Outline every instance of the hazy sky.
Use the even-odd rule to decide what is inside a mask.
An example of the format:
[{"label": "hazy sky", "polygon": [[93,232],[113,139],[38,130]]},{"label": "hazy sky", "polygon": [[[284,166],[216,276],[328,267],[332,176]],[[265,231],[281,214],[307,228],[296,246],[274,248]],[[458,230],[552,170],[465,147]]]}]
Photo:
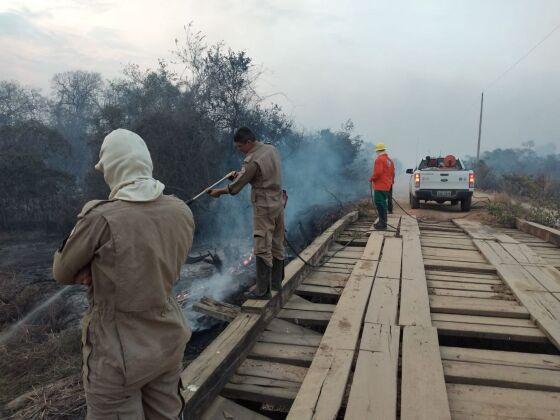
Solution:
[{"label": "hazy sky", "polygon": [[[77,69],[101,71],[105,77],[115,77],[126,63],[134,62],[146,67],[156,67],[158,57],[169,58],[176,37],[181,38],[184,24],[191,22],[206,34],[210,42],[223,41],[236,50],[243,49],[266,70],[260,87],[263,93],[283,92],[276,99],[300,126],[309,130],[325,127],[337,128],[349,117],[367,141],[385,141],[392,153],[410,166],[418,155],[453,152],[461,156],[475,153],[480,92],[560,23],[560,0],[323,1],[211,0],[118,0],[36,0],[24,1],[0,0],[0,79],[13,79],[48,90],[50,79],[55,72]],[[514,69],[485,92],[485,112],[483,124],[483,149],[516,146],[527,140],[560,145],[560,33],[559,29]]]}]

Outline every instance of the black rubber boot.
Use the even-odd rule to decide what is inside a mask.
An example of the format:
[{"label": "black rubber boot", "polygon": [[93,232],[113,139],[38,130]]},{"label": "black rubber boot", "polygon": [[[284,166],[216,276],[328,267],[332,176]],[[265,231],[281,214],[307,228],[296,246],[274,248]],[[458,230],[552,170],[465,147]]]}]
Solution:
[{"label": "black rubber boot", "polygon": [[379,207],[378,212],[379,220],[375,225],[374,223],[374,228],[377,230],[386,230],[387,228],[387,210],[381,207]]},{"label": "black rubber boot", "polygon": [[268,266],[264,260],[260,257],[256,257],[256,283],[254,291],[245,292],[244,295],[247,299],[259,299],[266,300],[271,299],[271,281],[272,267]]},{"label": "black rubber boot", "polygon": [[284,278],[284,260],[280,260],[275,258],[273,260],[272,275],[271,280],[272,286],[272,290],[277,291],[281,290],[282,286],[282,282]]}]

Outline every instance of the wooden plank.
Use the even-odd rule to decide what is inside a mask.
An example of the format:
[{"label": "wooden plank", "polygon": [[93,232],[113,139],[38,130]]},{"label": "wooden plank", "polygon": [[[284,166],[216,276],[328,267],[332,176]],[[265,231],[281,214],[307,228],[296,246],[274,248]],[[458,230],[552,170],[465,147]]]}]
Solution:
[{"label": "wooden plank", "polygon": [[321,339],[321,335],[297,334],[288,334],[280,333],[269,331],[264,331],[259,335],[258,340],[260,342],[297,345],[310,346],[318,347],[320,343]]},{"label": "wooden plank", "polygon": [[[391,278],[378,278],[376,277],[373,286],[365,318],[365,322],[371,323],[397,325],[397,316],[399,296],[399,280]],[[383,263],[383,256],[381,261]]]},{"label": "wooden plank", "polygon": [[432,323],[437,329],[439,334],[443,335],[459,337],[472,337],[490,339],[524,342],[535,343],[548,343],[547,337],[537,327],[511,327],[499,325],[480,324],[442,321],[432,321]]},{"label": "wooden plank", "polygon": [[528,353],[504,351],[488,350],[468,348],[439,346],[442,360],[450,360],[497,365],[522,367],[560,371],[560,356],[554,355]]},{"label": "wooden plank", "polygon": [[490,264],[480,263],[460,262],[452,261],[436,260],[428,258],[424,258],[425,269],[438,270],[467,271],[466,272],[492,273],[496,272],[495,268]]},{"label": "wooden plank", "polygon": [[523,318],[529,318],[529,311],[515,302],[502,300],[469,298],[459,297],[435,296],[429,296],[430,302],[430,307],[432,312],[447,313],[452,313],[469,315],[495,316],[500,317]]},{"label": "wooden plank", "polygon": [[499,326],[524,327],[536,328],[536,326],[532,320],[528,319],[512,318],[508,318],[488,316],[481,316],[441,313],[432,313],[431,316],[433,321],[466,323],[475,324],[481,324]]},{"label": "wooden plank", "polygon": [[427,280],[427,286],[432,288],[445,289],[461,290],[468,291],[497,292],[502,292],[505,290],[509,291],[509,289],[502,285],[490,284],[484,284],[468,282],[453,281]]},{"label": "wooden plank", "polygon": [[302,299],[298,295],[294,295],[283,307],[285,309],[289,309],[305,311],[318,312],[325,312],[332,313],[337,305],[329,304],[324,304],[309,302],[301,302],[294,299],[298,298]]},{"label": "wooden plank", "polygon": [[547,290],[552,293],[560,293],[560,271],[554,267],[548,266],[532,266],[528,265],[523,268],[528,272],[529,272],[534,279]]},{"label": "wooden plank", "polygon": [[326,286],[333,287],[344,287],[349,276],[347,274],[329,273],[321,273],[313,272],[303,280],[303,284],[308,285]]},{"label": "wooden plank", "polygon": [[311,311],[301,310],[283,309],[277,314],[278,318],[289,321],[296,321],[296,323],[303,325],[322,326],[326,326],[329,322],[331,318],[332,312],[327,312]]},{"label": "wooden plank", "polygon": [[343,288],[339,287],[315,286],[313,285],[301,284],[296,291],[299,294],[305,296],[312,296],[328,298],[336,298],[340,296],[342,292]]},{"label": "wooden plank", "polygon": [[289,405],[296,397],[300,384],[295,382],[287,381],[283,381],[275,379],[240,375],[235,374],[224,387],[221,393],[225,397],[278,405]]},{"label": "wooden plank", "polygon": [[238,306],[219,301],[203,296],[201,300],[193,304],[193,308],[194,310],[203,314],[211,316],[222,321],[231,322],[234,318],[240,314],[241,308]]},{"label": "wooden plank", "polygon": [[456,261],[478,262],[485,263],[486,261],[478,250],[456,250],[436,248],[431,248],[427,247],[422,249],[422,253],[425,257],[428,256],[433,259],[452,259]]},{"label": "wooden plank", "polygon": [[236,372],[237,374],[241,375],[275,379],[294,382],[301,384],[303,381],[307,372],[307,368],[299,366],[295,366],[288,364],[259,360],[246,359],[239,367]]},{"label": "wooden plank", "polygon": [[401,325],[414,325],[431,326],[428,292],[420,241],[418,235],[408,235],[404,234],[403,240],[402,275],[401,285],[399,323]]},{"label": "wooden plank", "polygon": [[442,364],[439,351],[439,345],[436,328],[415,326],[405,326],[403,332],[402,359],[401,408],[400,414],[402,420],[415,419],[424,419],[428,420],[439,419],[451,419],[450,410],[447,395]]},{"label": "wooden plank", "polygon": [[401,275],[402,245],[402,238],[386,238],[384,243],[382,256],[376,273],[376,278],[383,278],[400,279]]},{"label": "wooden plank", "polygon": [[297,396],[291,408],[287,418],[292,420],[297,419],[327,418],[334,419],[340,410],[350,372],[365,311],[378,263],[373,259],[379,259],[379,247],[377,243],[383,242],[383,235],[376,233],[371,233],[364,254],[364,259],[357,263],[344,289],[309,370]]},{"label": "wooden plank", "polygon": [[249,353],[249,357],[255,359],[273,362],[290,364],[298,366],[309,366],[312,361],[316,351],[317,351],[317,347],[313,346],[307,346],[284,344],[256,342]]},{"label": "wooden plank", "polygon": [[396,419],[397,411],[397,384],[400,328],[396,326],[365,323],[353,379],[346,410],[345,419],[353,419],[357,420],[377,418],[387,420]]},{"label": "wooden plank", "polygon": [[429,288],[430,295],[439,296],[461,297],[472,298],[484,299],[503,300],[508,300],[515,301],[513,295],[502,292],[496,292],[474,291],[451,289],[447,289]]},{"label": "wooden plank", "polygon": [[524,390],[474,385],[454,384],[448,384],[447,389],[449,400],[449,406],[454,419],[533,419],[546,420],[558,419],[560,415],[560,394],[555,392]]},{"label": "wooden plank", "polygon": [[224,420],[229,419],[258,420],[269,420],[269,418],[246,408],[228,399],[218,396],[212,401],[212,403],[200,418],[200,420]]},{"label": "wooden plank", "polygon": [[456,283],[468,285],[487,285],[503,287],[508,287],[498,278],[477,278],[467,277],[453,276],[447,275],[427,274],[427,281],[434,281],[450,283]]},{"label": "wooden plank", "polygon": [[432,275],[443,275],[451,277],[469,278],[476,279],[500,279],[495,273],[468,273],[451,271],[439,270],[426,270],[426,274],[428,277]]},{"label": "wooden plank", "polygon": [[458,361],[447,361],[443,360],[443,365],[445,378],[447,383],[456,383],[491,386],[548,391],[560,391],[560,375],[558,371],[523,367],[508,366]]},{"label": "wooden plank", "polygon": [[319,332],[294,324],[294,323],[276,318],[274,318],[266,325],[266,330],[269,331],[285,334],[305,335],[322,336]]}]

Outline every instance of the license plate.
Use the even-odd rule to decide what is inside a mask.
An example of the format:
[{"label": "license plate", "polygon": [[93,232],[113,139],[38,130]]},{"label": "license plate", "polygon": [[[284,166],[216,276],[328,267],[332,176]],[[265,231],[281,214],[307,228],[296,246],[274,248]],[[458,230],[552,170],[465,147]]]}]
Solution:
[{"label": "license plate", "polygon": [[437,197],[451,197],[451,191],[437,191]]}]

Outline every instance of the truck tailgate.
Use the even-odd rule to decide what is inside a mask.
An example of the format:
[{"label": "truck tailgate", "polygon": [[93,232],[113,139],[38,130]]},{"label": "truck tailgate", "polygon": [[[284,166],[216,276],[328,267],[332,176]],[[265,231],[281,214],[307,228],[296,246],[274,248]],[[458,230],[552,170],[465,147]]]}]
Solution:
[{"label": "truck tailgate", "polygon": [[469,178],[468,171],[421,171],[420,186],[421,189],[455,190],[463,190],[468,189],[469,185],[468,176]]}]

